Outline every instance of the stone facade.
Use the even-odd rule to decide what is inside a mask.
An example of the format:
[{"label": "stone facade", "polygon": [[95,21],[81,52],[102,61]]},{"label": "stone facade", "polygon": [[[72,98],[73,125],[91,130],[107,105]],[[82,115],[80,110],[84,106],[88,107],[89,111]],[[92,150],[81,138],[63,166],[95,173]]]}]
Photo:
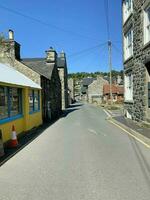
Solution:
[{"label": "stone facade", "polygon": [[0,49],[0,61],[4,63],[8,63],[18,71],[20,72],[38,84],[41,85],[42,91],[42,111],[43,121],[51,121],[51,120],[56,118],[60,115],[61,111],[61,84],[56,63],[57,59],[57,53],[52,48],[45,52],[47,53],[47,57],[38,59],[37,58],[21,59],[20,56],[20,44],[19,44],[15,41],[14,40],[14,36],[13,31],[9,30],[9,36],[11,32],[12,37],[8,39],[3,41],[3,44]]},{"label": "stone facade", "polygon": [[61,83],[61,89],[62,93],[61,91],[62,103],[62,110],[64,110],[69,106],[68,97],[68,76],[67,67],[66,56],[64,52],[60,53],[60,54],[57,59],[57,65],[59,73],[59,75]]},{"label": "stone facade", "polygon": [[15,69],[23,74],[39,85],[40,85],[41,81],[40,76],[38,73],[31,69],[27,67],[27,66],[20,62],[20,44],[18,43],[12,38],[13,39],[7,39],[3,41],[3,44],[0,49],[0,62],[3,63],[7,63],[11,65],[11,67],[14,67]]},{"label": "stone facade", "polygon": [[59,74],[56,63],[57,59],[57,55],[56,51],[52,48],[51,48],[46,51],[46,58],[32,58],[22,59],[22,62],[30,68],[38,72],[41,76],[42,99],[43,117],[43,121],[50,121],[59,117],[62,110],[62,106],[61,101],[62,101],[61,96],[61,83],[60,79]]},{"label": "stone facade", "polygon": [[131,27],[133,28],[133,56],[128,59],[129,60],[124,60],[124,67],[125,75],[129,75],[132,74],[133,76],[133,101],[125,101],[124,104],[125,111],[125,115],[130,117],[131,118],[136,121],[150,121],[150,108],[148,104],[148,82],[150,82],[150,76],[149,72],[150,68],[150,43],[144,45],[143,39],[144,37],[144,13],[145,5],[150,2],[150,0],[133,0],[133,11],[132,13],[127,20],[123,25],[123,34],[125,34],[127,30]]},{"label": "stone facade", "polygon": [[94,80],[93,81],[88,87],[88,93],[87,91],[88,95],[88,102],[91,103],[95,103],[100,104],[102,103],[103,95],[103,86],[104,84],[108,84],[108,81],[104,80],[102,77],[98,77],[96,78],[98,79]]},{"label": "stone facade", "polygon": [[75,86],[75,82],[73,78],[69,78],[68,81],[68,91],[69,89],[68,101],[69,105],[73,103],[74,103],[75,99],[75,90],[74,92]]}]

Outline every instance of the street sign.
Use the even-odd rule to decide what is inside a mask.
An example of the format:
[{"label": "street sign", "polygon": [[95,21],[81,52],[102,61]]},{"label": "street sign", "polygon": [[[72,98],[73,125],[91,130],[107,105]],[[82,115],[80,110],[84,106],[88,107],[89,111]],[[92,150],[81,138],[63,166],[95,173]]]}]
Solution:
[{"label": "street sign", "polygon": [[4,149],[2,137],[2,131],[0,129],[0,156],[1,158],[4,154]]}]

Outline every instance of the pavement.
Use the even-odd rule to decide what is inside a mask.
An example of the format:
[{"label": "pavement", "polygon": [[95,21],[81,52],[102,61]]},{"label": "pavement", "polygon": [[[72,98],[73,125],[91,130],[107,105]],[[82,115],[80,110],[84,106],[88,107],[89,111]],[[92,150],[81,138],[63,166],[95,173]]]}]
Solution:
[{"label": "pavement", "polygon": [[123,124],[123,127],[127,127],[131,132],[133,130],[134,131],[149,139],[150,139],[150,127],[144,127],[144,125],[139,124],[141,123],[135,122],[133,120],[125,118],[123,115],[123,114],[122,110],[116,110],[112,111],[108,110],[107,111],[113,119],[117,123],[122,126]]},{"label": "pavement", "polygon": [[124,131],[108,121],[107,116],[103,110],[87,104],[83,105],[76,104],[71,108],[69,108],[66,114],[54,124],[48,127],[37,137],[13,157],[0,167],[0,200],[48,200],[122,200],[149,200],[150,196],[150,149],[129,135]]}]

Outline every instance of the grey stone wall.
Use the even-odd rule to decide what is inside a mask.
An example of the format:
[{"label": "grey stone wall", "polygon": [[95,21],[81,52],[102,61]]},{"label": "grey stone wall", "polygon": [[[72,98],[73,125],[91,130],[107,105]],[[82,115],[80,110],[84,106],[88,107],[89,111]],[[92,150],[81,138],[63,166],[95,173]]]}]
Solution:
[{"label": "grey stone wall", "polygon": [[68,99],[69,102],[68,103],[70,104],[74,102],[75,98],[75,90],[74,92],[75,83],[73,78],[69,78],[68,81],[69,97],[68,96],[69,101]]},{"label": "grey stone wall", "polygon": [[125,74],[133,73],[133,102],[125,102],[124,105],[125,110],[129,112],[130,113],[133,120],[138,121],[145,121],[150,119],[148,104],[148,100],[147,95],[148,91],[147,90],[147,80],[146,76],[147,70],[145,64],[147,59],[150,58],[150,44],[144,46],[143,40],[144,36],[143,30],[144,24],[143,25],[144,20],[143,15],[143,7],[146,1],[147,0],[133,0],[133,13],[126,24],[123,27],[123,34],[126,31],[129,24],[132,24],[133,30],[133,57],[125,62],[124,65]]},{"label": "grey stone wall", "polygon": [[[88,87],[88,99],[89,103],[93,103],[93,99],[97,99],[94,101],[98,101],[98,103],[101,103],[103,95],[103,86],[104,84],[108,84],[108,81],[105,80],[101,77],[97,77],[97,80],[94,80]],[[95,98],[93,97],[97,95],[97,96],[101,96],[99,98]]]},{"label": "grey stone wall", "polygon": [[[29,68],[18,60],[20,57],[20,45],[14,41],[5,40],[7,41],[3,43],[5,44],[0,48],[0,62],[9,64],[10,66],[15,68],[15,69],[23,74],[29,78],[36,83],[40,85],[41,81],[40,80],[40,75],[31,69]],[[19,45],[19,49],[18,47]]]},{"label": "grey stone wall", "polygon": [[68,83],[67,79],[68,81],[67,66],[63,66],[65,67],[58,68],[60,80],[61,82],[61,90],[62,94],[61,92],[62,102],[62,110],[65,110],[68,106],[69,105],[68,100]]}]

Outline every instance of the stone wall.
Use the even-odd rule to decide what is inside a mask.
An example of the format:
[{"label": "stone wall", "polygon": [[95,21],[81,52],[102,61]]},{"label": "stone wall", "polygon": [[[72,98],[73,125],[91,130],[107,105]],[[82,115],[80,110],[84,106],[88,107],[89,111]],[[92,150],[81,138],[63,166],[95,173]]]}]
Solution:
[{"label": "stone wall", "polygon": [[[103,86],[104,84],[108,84],[108,81],[105,80],[101,77],[97,77],[97,80],[94,80],[88,87],[88,99],[89,103],[93,103],[94,100],[93,99],[99,103],[101,103],[103,94]],[[99,96],[99,98],[95,97],[98,96]]]},{"label": "stone wall", "polygon": [[73,78],[69,78],[68,81],[69,97],[68,96],[69,100],[69,104],[73,103],[75,99],[74,87],[75,87],[74,79]]},{"label": "stone wall", "polygon": [[20,46],[17,42],[13,41],[6,40],[3,45],[0,49],[0,62],[9,64],[10,66],[15,68],[18,71],[23,74],[36,83],[40,85],[41,81],[40,80],[40,75],[31,69],[29,68],[18,60],[20,57]]},{"label": "stone wall", "polygon": [[126,102],[124,103],[125,111],[126,111],[130,114],[132,119],[136,121],[145,121],[150,119],[150,110],[148,107],[148,97],[147,82],[146,73],[147,75],[147,70],[145,64],[146,63],[148,58],[150,58],[150,44],[144,46],[143,39],[143,31],[144,23],[143,25],[144,20],[143,15],[143,7],[145,3],[148,0],[133,0],[133,13],[129,20],[128,21],[123,27],[123,31],[124,33],[131,22],[133,29],[133,57],[129,60],[127,60],[124,64],[125,74],[133,73],[133,102]]},{"label": "stone wall", "polygon": [[61,82],[61,90],[62,94],[61,92],[62,100],[62,110],[65,110],[68,106],[68,88],[67,75],[68,77],[67,72],[67,68],[66,70],[64,66],[63,68],[58,68],[60,80]]}]

